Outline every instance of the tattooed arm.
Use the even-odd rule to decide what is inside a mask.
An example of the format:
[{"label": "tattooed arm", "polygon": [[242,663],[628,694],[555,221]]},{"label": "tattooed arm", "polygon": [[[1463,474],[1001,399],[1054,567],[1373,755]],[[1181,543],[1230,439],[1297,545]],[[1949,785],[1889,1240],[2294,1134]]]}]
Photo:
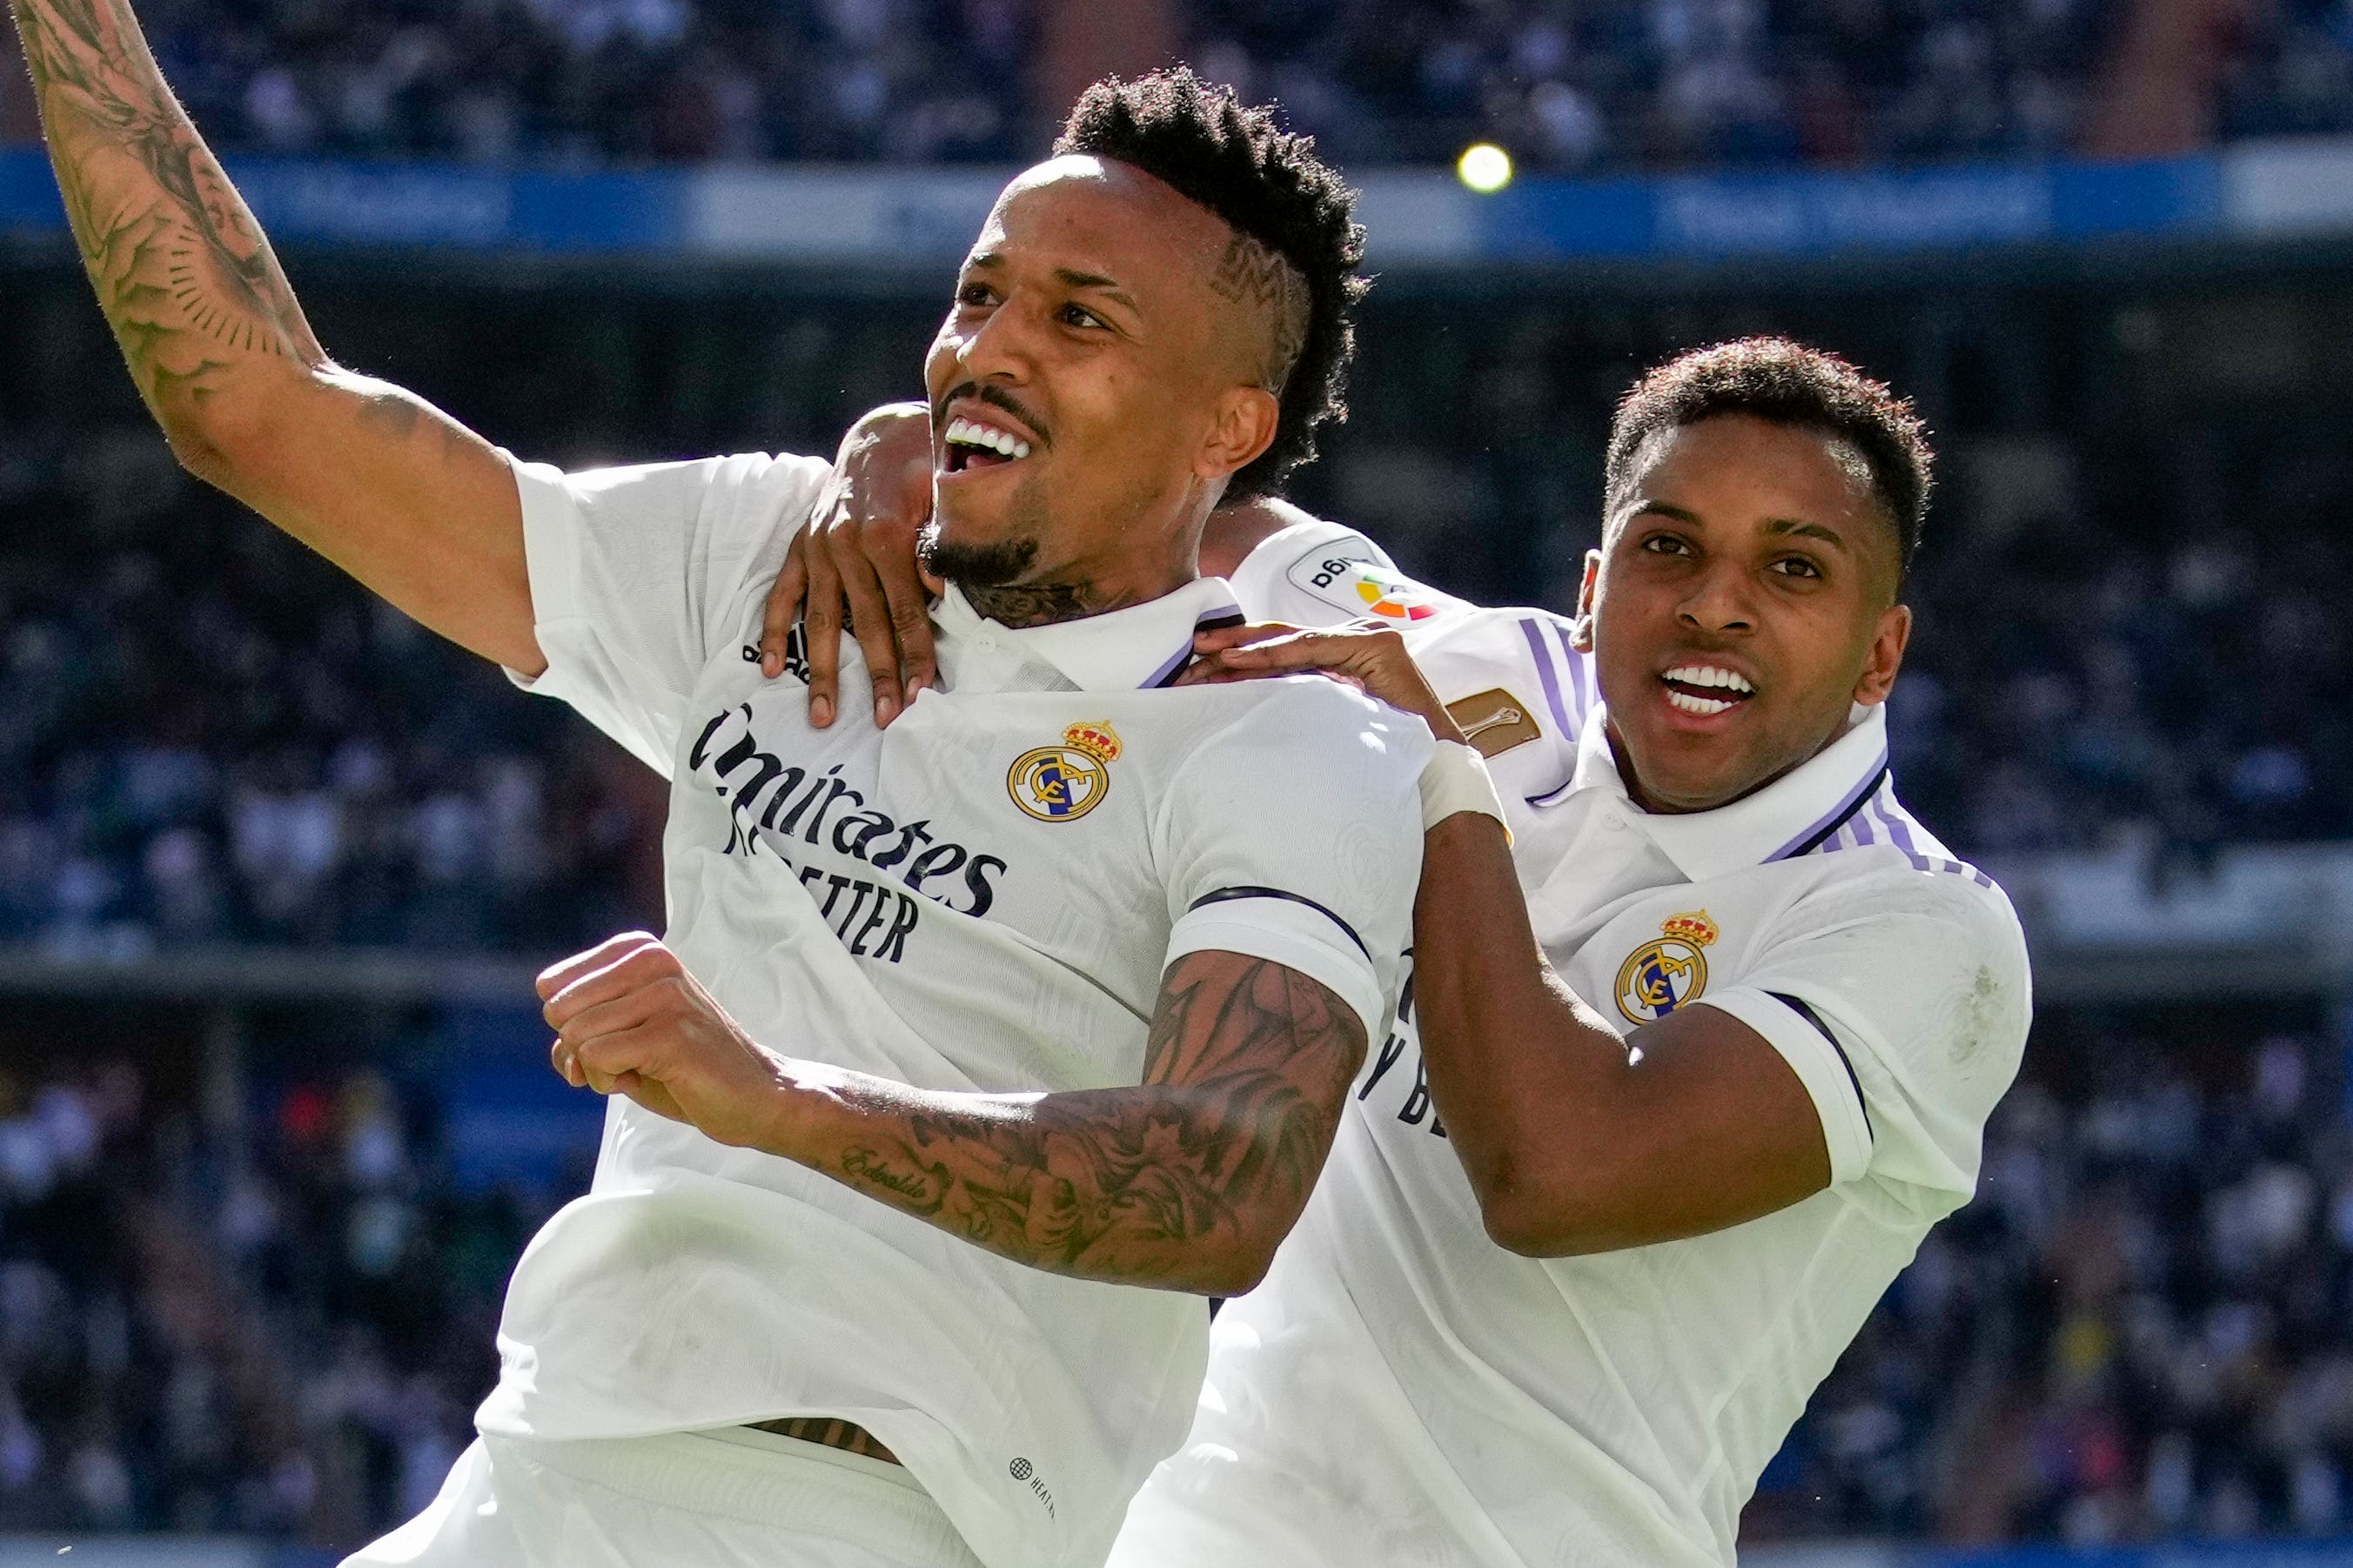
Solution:
[{"label": "tattooed arm", "polygon": [[533,634],[517,489],[502,458],[481,439],[406,392],[333,365],[314,337],[262,232],[165,85],[125,0],[9,0],[69,218],[88,271],[139,390],[184,465],[243,500],[417,618],[465,647],[529,673],[544,668]]},{"label": "tattooed arm", "polygon": [[1365,1053],[1365,1032],[1355,1013],[1319,983],[1264,960],[1214,950],[1180,957],[1165,973],[1140,1086],[1060,1093],[987,1094],[933,1092],[774,1054],[747,1037],[659,942],[632,932],[552,968],[539,980],[558,1069],[575,1086],[627,1094],[658,1113],[691,1123],[717,1141],[787,1157],[1016,1262],[1080,1278],[1224,1296],[1254,1287],[1302,1209],[1330,1146],[1345,1094]]}]

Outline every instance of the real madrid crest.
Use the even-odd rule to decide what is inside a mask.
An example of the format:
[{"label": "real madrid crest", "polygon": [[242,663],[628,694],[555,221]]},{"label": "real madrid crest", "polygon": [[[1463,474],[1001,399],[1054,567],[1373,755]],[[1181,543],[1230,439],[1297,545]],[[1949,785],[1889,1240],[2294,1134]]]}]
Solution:
[{"label": "real madrid crest", "polygon": [[1014,803],[1028,815],[1044,822],[1071,821],[1093,809],[1107,794],[1110,782],[1108,765],[1121,754],[1122,743],[1108,722],[1077,722],[1066,728],[1060,744],[1031,749],[1015,761],[1008,775],[1008,790]]},{"label": "real madrid crest", "polygon": [[1619,972],[1616,986],[1616,1005],[1622,1015],[1636,1025],[1656,1021],[1702,995],[1708,977],[1704,949],[1716,941],[1720,931],[1704,910],[1672,915],[1661,923],[1662,937],[1644,944],[1629,956]]}]

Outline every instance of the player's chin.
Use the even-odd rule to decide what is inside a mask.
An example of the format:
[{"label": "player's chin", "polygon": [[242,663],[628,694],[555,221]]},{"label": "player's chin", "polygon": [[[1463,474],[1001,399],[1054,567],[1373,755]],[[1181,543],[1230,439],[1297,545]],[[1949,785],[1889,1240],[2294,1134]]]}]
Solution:
[{"label": "player's chin", "polygon": [[1704,809],[1747,792],[1759,771],[1758,757],[1771,751],[1757,721],[1764,716],[1734,710],[1703,716],[1662,704],[1644,713],[1640,726],[1620,725],[1634,750],[1634,768],[1652,795],[1687,809]]}]

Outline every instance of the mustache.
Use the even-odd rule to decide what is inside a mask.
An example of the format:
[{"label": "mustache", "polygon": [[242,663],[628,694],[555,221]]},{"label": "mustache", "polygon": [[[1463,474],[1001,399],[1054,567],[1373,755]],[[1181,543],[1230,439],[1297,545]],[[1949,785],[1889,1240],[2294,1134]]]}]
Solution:
[{"label": "mustache", "polygon": [[1051,434],[1044,423],[1010,394],[993,384],[969,381],[952,387],[934,402],[932,416],[934,436],[944,429],[947,420],[947,408],[954,401],[967,398],[998,408],[1018,419],[1035,436],[1038,446],[1050,447],[1053,444]]}]

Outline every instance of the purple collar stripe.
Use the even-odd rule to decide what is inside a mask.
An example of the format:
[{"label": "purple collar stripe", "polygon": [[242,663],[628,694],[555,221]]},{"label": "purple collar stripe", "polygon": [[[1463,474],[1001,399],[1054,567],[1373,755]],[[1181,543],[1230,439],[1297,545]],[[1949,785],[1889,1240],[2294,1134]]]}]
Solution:
[{"label": "purple collar stripe", "polygon": [[1765,858],[1767,863],[1805,853],[1816,847],[1847,824],[1887,777],[1887,753],[1883,749],[1873,771],[1856,789],[1841,800],[1840,805],[1794,837],[1773,854]]},{"label": "purple collar stripe", "polygon": [[[1187,643],[1161,666],[1155,674],[1140,684],[1142,689],[1164,687],[1171,683],[1191,660],[1195,653],[1189,637]],[[1221,609],[1206,612],[1197,619],[1196,633],[1245,624],[1245,618],[1237,609]]]}]

